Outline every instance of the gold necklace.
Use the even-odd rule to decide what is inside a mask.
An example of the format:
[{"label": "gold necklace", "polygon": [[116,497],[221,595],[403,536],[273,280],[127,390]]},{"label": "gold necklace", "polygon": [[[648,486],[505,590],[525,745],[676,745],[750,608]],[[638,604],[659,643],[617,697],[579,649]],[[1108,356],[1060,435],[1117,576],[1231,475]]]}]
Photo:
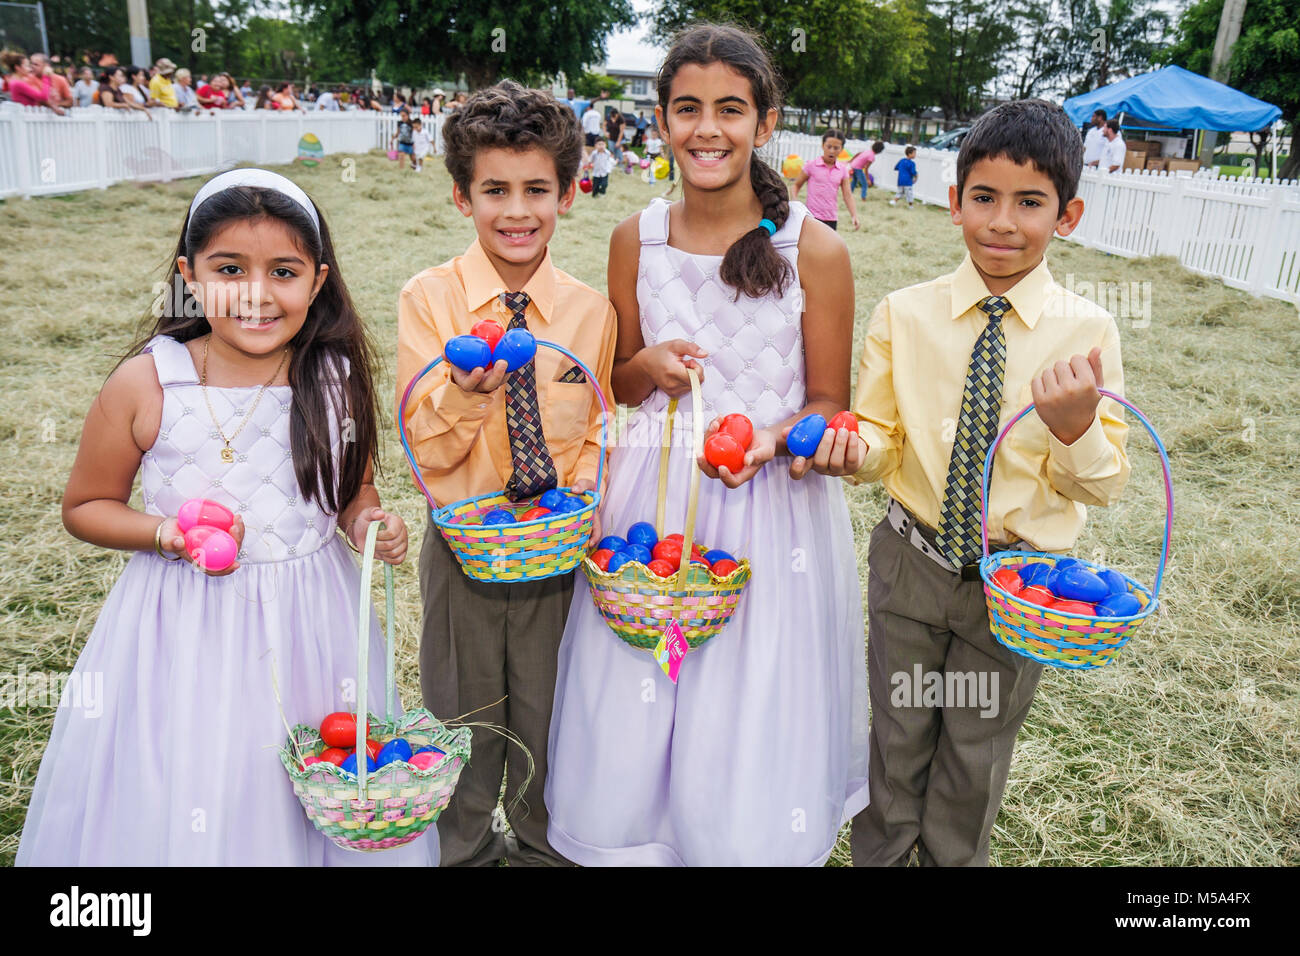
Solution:
[{"label": "gold necklace", "polygon": [[227,438],[211,405],[206,386],[206,371],[210,336],[205,338],[200,383],[210,415],[224,443],[219,455],[224,463],[234,463],[234,454],[231,443],[240,433],[253,415],[265,391],[280,373],[288,354],[288,347],[286,346],[276,370],[269,380],[261,387],[249,411],[233,434]]}]

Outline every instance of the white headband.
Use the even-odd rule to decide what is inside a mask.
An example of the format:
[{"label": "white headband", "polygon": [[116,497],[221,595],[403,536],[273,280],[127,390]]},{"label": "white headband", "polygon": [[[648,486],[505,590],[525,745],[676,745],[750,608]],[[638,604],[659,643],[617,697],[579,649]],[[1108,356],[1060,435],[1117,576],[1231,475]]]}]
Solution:
[{"label": "white headband", "polygon": [[196,194],[189,208],[189,221],[192,227],[195,211],[207,200],[219,192],[232,187],[246,186],[270,189],[282,193],[302,207],[312,221],[318,241],[320,237],[320,224],[318,214],[311,200],[301,188],[282,175],[261,168],[239,168],[221,174],[208,181]]}]

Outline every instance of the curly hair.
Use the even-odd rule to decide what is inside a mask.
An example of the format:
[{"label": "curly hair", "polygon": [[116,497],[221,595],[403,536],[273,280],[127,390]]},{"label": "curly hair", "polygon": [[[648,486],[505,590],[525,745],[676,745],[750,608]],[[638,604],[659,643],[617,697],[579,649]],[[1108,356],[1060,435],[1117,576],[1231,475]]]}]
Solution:
[{"label": "curly hair", "polygon": [[553,158],[561,194],[567,190],[576,177],[582,156],[582,136],[574,110],[559,102],[550,92],[526,88],[513,80],[505,80],[475,93],[445,121],[442,133],[445,146],[445,165],[461,193],[468,193],[473,179],[475,159],[480,151],[496,148],[518,151],[539,147]]},{"label": "curly hair", "polygon": [[[707,65],[720,61],[749,80],[759,123],[765,119],[769,109],[782,107],[781,81],[757,34],[733,24],[702,23],[686,28],[675,36],[657,78],[657,96],[668,127],[670,86],[678,71],[687,64]],[[794,276],[788,261],[776,251],[765,228],[756,224],[755,228],[737,239],[727,251],[719,271],[720,278],[740,292],[758,299],[773,291],[782,296]],[[771,221],[779,231],[789,216],[789,194],[783,178],[755,153],[750,156],[750,184],[762,205],[763,217]]]}]

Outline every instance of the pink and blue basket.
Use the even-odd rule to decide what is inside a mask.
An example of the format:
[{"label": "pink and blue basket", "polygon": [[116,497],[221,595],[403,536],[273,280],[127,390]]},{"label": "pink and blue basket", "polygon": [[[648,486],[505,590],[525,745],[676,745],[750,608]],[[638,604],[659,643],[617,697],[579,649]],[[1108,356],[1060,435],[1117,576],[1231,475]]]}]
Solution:
[{"label": "pink and blue basket", "polygon": [[[991,630],[997,641],[1018,654],[1047,665],[1072,670],[1094,670],[1112,662],[1142,624],[1158,611],[1161,585],[1169,551],[1173,516],[1173,493],[1168,454],[1157,433],[1144,414],[1130,402],[1112,392],[1101,389],[1101,393],[1131,411],[1151,435],[1161,459],[1165,490],[1165,522],[1161,554],[1152,589],[1124,574],[1128,590],[1140,603],[1140,611],[1126,617],[1093,616],[1048,609],[1017,597],[993,581],[993,574],[1003,568],[1013,568],[1037,562],[1053,566],[1064,556],[1045,552],[1007,551],[989,554],[987,500],[994,453],[1014,425],[1036,408],[1033,404],[1024,407],[1001,431],[987,453],[983,471],[981,511],[983,554],[980,571],[989,612]],[[1104,568],[1078,558],[1080,565],[1096,572]]]},{"label": "pink and blue basket", "polygon": [[537,346],[550,348],[568,357],[580,368],[597,396],[601,409],[601,447],[595,491],[576,493],[568,488],[559,489],[588,502],[581,510],[489,526],[467,523],[499,508],[519,516],[533,506],[533,501],[515,502],[499,491],[439,506],[427,488],[403,426],[407,404],[417,382],[446,360],[439,355],[412,378],[404,391],[399,408],[398,433],[415,481],[429,503],[433,524],[440,530],[467,577],[484,582],[509,582],[538,580],[574,570],[583,561],[600,499],[607,444],[608,404],[594,374],[578,357],[564,347],[539,339]]}]

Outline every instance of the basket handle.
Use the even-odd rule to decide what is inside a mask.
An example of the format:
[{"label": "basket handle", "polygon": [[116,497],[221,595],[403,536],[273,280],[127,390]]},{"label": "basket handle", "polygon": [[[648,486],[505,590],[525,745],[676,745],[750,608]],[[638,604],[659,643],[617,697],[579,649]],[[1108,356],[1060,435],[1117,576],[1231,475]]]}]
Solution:
[{"label": "basket handle", "polygon": [[[687,516],[683,536],[683,552],[678,571],[676,585],[679,590],[685,590],[687,583],[687,577],[694,545],[693,535],[697,510],[701,470],[698,466],[691,469]],[[678,402],[678,398],[671,398],[668,406],[659,466],[656,524],[657,533],[662,537],[665,530],[667,478],[673,423]],[[686,366],[691,388],[692,410],[692,462],[696,461],[702,453],[703,439],[702,402],[698,373],[694,368]]]},{"label": "basket handle", "polygon": [[[356,755],[357,759],[358,799],[365,801],[368,770],[364,757],[366,753],[368,706],[368,664],[370,627],[371,585],[377,535],[384,522],[372,521],[368,526],[362,557],[358,624],[357,727]],[[395,619],[394,578],[392,566],[383,561],[385,588],[386,610],[386,676],[385,719],[390,722],[394,719],[393,708],[395,685]]]},{"label": "basket handle", "polygon": [[[1165,488],[1166,514],[1161,554],[1153,589],[1153,597],[1158,598],[1167,561],[1171,538],[1173,505],[1173,492],[1168,454],[1162,440],[1146,417],[1135,405],[1116,393],[1103,389],[1099,389],[1100,394],[1115,401],[1133,413],[1151,436],[1160,455]],[[983,555],[987,557],[990,553],[988,539],[987,504],[992,464],[995,452],[1012,427],[1030,412],[1035,410],[1035,405],[1031,403],[1020,411],[1003,427],[986,454],[982,478],[981,509],[981,524]]]},{"label": "basket handle", "polygon": [[[422,478],[418,464],[408,441],[404,425],[406,406],[416,383],[445,360],[444,356],[438,356],[413,377],[404,390],[399,406],[397,425],[401,442],[415,481],[433,510],[437,510],[440,506],[433,498]],[[536,345],[550,348],[570,358],[582,370],[597,396],[602,410],[601,423],[601,452],[598,463],[598,472],[595,490],[600,495],[607,447],[608,404],[602,389],[593,373],[580,359],[566,348],[548,341],[537,339]]]}]

